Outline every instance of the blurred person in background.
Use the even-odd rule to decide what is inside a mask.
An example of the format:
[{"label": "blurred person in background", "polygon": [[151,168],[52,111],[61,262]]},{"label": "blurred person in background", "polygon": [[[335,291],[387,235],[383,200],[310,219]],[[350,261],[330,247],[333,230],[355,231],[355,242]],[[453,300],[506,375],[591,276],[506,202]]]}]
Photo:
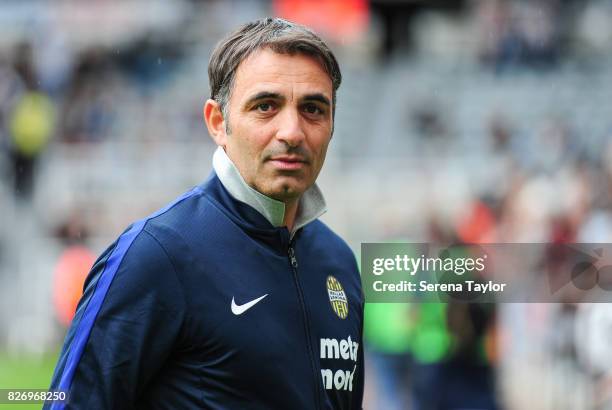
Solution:
[{"label": "blurred person in background", "polygon": [[[447,303],[440,303],[427,300],[423,300],[413,307],[411,351],[414,359],[412,371],[412,410],[440,410],[465,408],[495,410],[499,407],[496,391],[494,335],[495,331],[495,305],[491,304],[452,300]],[[474,238],[484,238],[483,233],[491,229],[488,223],[478,223],[478,218],[468,218],[473,228],[469,233]],[[463,226],[456,232],[446,229],[447,235],[458,238],[467,234]],[[431,235],[434,243],[441,243],[439,234],[433,231]],[[479,281],[483,278],[473,274],[472,279]],[[444,232],[444,228],[437,228],[437,232]],[[448,239],[442,243],[449,243]],[[466,243],[457,241],[453,243]]]},{"label": "blurred person in background", "polygon": [[543,0],[531,2],[525,1],[481,0],[476,2],[476,9],[477,25],[481,33],[479,55],[480,61],[500,71],[521,66],[539,69],[553,68],[557,65],[560,56],[562,35],[560,26],[556,23],[560,18],[562,11],[558,0]]},{"label": "blurred person in background", "polygon": [[90,48],[81,53],[77,60],[69,82],[67,85],[66,96],[63,102],[60,121],[61,128],[57,131],[61,140],[69,143],[90,142],[100,141],[109,135],[113,123],[112,106],[112,99],[105,95],[105,91],[112,88],[112,74],[113,68],[112,61],[100,49]]},{"label": "blurred person in background", "polygon": [[376,392],[373,402],[375,409],[402,410],[411,408],[410,400],[411,372],[412,363],[411,346],[413,327],[412,318],[413,308],[410,304],[382,303],[367,303],[365,310],[364,336],[367,347],[366,354],[370,364],[368,368],[373,377],[371,382],[375,384]]},{"label": "blurred person in background", "polygon": [[81,297],[84,283],[87,275],[96,259],[95,255],[89,248],[87,244],[89,234],[80,212],[74,211],[55,229],[55,235],[64,248],[54,269],[53,282],[53,302],[57,318],[62,326],[68,327],[73,319],[77,305]]},{"label": "blurred person in background", "polygon": [[13,105],[10,109],[6,121],[10,137],[9,152],[13,168],[14,188],[16,194],[23,198],[30,198],[34,185],[36,166],[52,135],[54,129],[55,113],[53,103],[47,95],[40,90],[34,65],[31,46],[27,43],[22,43],[16,47],[14,59],[14,69],[21,81],[22,91],[15,97]]},{"label": "blurred person in background", "polygon": [[98,259],[86,281],[85,290],[68,334],[50,388],[70,392],[68,405],[54,403],[50,408],[173,408],[361,409],[363,390],[363,299],[357,264],[349,246],[318,219],[327,207],[316,183],[333,132],[336,92],[342,79],[337,61],[327,45],[308,28],[280,19],[267,18],[244,25],[221,41],[213,52],[209,65],[211,97],[204,106],[204,118],[210,134],[218,146],[213,158],[214,171],[208,180],[156,213],[131,225]]}]

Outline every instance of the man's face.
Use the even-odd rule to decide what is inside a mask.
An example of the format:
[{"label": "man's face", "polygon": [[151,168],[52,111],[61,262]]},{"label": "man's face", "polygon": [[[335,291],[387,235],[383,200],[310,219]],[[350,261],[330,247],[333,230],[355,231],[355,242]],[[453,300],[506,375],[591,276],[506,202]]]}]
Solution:
[{"label": "man's face", "polygon": [[241,62],[237,70],[228,108],[229,133],[223,137],[226,153],[236,166],[247,184],[265,195],[284,202],[295,200],[314,183],[322,167],[332,132],[332,81],[318,61],[309,56],[298,54],[292,55],[278,54],[268,48],[257,51]]}]

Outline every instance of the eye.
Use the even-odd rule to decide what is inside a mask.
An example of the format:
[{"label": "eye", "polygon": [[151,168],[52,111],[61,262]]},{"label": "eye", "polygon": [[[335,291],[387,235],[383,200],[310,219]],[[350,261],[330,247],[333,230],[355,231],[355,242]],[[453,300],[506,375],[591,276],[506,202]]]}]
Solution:
[{"label": "eye", "polygon": [[262,112],[268,112],[272,110],[273,108],[273,107],[271,103],[263,102],[265,103],[260,103],[258,104],[254,107],[257,111]]},{"label": "eye", "polygon": [[315,104],[309,103],[311,104],[306,104],[303,109],[306,113],[314,115],[320,115],[324,114],[324,111]]}]

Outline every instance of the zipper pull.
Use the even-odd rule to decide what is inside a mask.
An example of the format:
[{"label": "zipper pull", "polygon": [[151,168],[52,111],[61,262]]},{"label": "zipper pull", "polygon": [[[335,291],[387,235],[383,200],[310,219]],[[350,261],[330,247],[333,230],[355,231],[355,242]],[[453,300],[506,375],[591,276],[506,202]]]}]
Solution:
[{"label": "zipper pull", "polygon": [[297,260],[295,256],[295,252],[293,247],[291,246],[289,246],[288,251],[289,256],[292,267],[297,269],[298,268],[298,264]]}]

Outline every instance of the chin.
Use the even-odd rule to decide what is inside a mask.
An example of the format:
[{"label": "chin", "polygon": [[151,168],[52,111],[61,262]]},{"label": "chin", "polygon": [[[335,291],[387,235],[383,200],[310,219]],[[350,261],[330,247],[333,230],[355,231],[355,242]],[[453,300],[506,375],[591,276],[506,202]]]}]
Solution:
[{"label": "chin", "polygon": [[305,190],[301,187],[296,186],[291,184],[282,184],[281,186],[275,189],[271,190],[267,195],[272,198],[280,201],[284,202],[297,199],[302,195]]}]

